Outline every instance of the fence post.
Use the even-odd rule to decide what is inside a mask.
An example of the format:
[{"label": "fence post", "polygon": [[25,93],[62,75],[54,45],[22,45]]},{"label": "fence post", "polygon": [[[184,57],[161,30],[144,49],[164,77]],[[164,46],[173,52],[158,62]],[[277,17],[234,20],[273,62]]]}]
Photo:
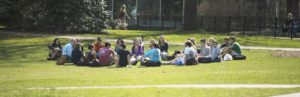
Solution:
[{"label": "fence post", "polygon": [[140,15],[138,13],[137,18],[137,30],[139,30],[139,19]]},{"label": "fence post", "polygon": [[174,23],[175,21],[174,25],[174,29],[176,29],[177,25],[177,19],[175,15],[174,18]]},{"label": "fence post", "polygon": [[150,21],[149,24],[149,30],[152,30],[152,15],[152,14],[148,16],[150,17],[148,17]]},{"label": "fence post", "polygon": [[274,27],[275,25],[274,30],[274,38],[276,38],[277,34],[278,27],[277,26],[277,19],[279,18],[275,17],[275,23]]},{"label": "fence post", "polygon": [[202,30],[203,28],[203,16],[199,17],[201,18],[200,25],[202,26],[200,26]]},{"label": "fence post", "polygon": [[228,26],[228,33],[232,32],[231,31],[231,16],[229,16],[228,21],[227,28]]},{"label": "fence post", "polygon": [[212,31],[217,32],[216,26],[217,24],[217,16],[214,16],[214,30]]},{"label": "fence post", "polygon": [[161,16],[161,29],[164,30],[164,16]]},{"label": "fence post", "polygon": [[262,34],[261,33],[261,27],[260,29],[261,21],[261,17],[258,17],[258,35]]},{"label": "fence post", "polygon": [[245,28],[246,22],[246,18],[247,17],[243,16],[243,31],[242,32],[244,36],[245,34]]}]

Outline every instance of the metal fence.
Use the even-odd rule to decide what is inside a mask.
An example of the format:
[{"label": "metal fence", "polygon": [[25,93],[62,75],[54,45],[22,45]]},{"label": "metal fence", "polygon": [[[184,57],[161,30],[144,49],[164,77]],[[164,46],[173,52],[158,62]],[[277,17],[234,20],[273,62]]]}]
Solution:
[{"label": "metal fence", "polygon": [[[279,24],[276,22],[278,19],[274,17],[267,18],[263,17],[256,17],[244,16],[240,17],[226,16],[228,17],[220,16],[200,16],[194,21],[198,21],[197,22],[198,29],[202,29],[209,32],[222,33],[237,33],[243,35],[264,35],[278,37],[276,36],[282,35],[282,33],[281,29],[285,20],[284,18],[279,19]],[[129,24],[128,28],[130,29],[149,30],[162,30],[179,29],[183,28],[183,21],[182,16],[163,16],[143,15],[139,15],[133,20],[128,20],[128,24]]]}]

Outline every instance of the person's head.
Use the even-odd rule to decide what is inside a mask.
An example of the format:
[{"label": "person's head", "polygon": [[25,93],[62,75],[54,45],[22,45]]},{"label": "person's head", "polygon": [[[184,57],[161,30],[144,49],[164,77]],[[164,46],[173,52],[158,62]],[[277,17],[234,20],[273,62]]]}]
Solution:
[{"label": "person's head", "polygon": [[217,41],[213,41],[212,44],[213,47],[217,47],[218,46],[218,42]]},{"label": "person's head", "polygon": [[200,44],[201,46],[205,46],[206,44],[206,40],[207,39],[204,38],[200,39]]},{"label": "person's head", "polygon": [[156,43],[154,43],[153,46],[153,48],[159,48],[159,45]]},{"label": "person's head", "polygon": [[166,41],[163,35],[160,35],[159,42],[160,45],[164,44],[165,42],[166,44]]},{"label": "person's head", "polygon": [[185,44],[186,47],[192,47],[192,45],[191,41],[187,41]]},{"label": "person's head", "polygon": [[120,46],[125,43],[124,42],[122,39],[118,39],[116,43],[116,44]]},{"label": "person's head", "polygon": [[60,40],[57,38],[55,38],[53,42],[53,44],[58,45],[60,45]]},{"label": "person's head", "polygon": [[155,39],[151,39],[150,41],[150,45],[152,45],[156,43],[156,40]]},{"label": "person's head", "polygon": [[103,42],[102,41],[101,37],[97,37],[97,42],[99,43]]},{"label": "person's head", "polygon": [[137,37],[138,40],[141,45],[143,41],[141,37]]},{"label": "person's head", "polygon": [[235,42],[236,40],[237,39],[233,36],[229,37],[229,43],[231,44]]},{"label": "person's head", "polygon": [[126,9],[126,5],[124,3],[121,7],[121,9]]},{"label": "person's head", "polygon": [[134,38],[133,44],[136,45],[140,45],[139,39],[137,37],[135,40]]},{"label": "person's head", "polygon": [[229,42],[229,37],[225,37],[223,40],[223,42],[224,44],[228,44]]},{"label": "person's head", "polygon": [[288,13],[288,19],[293,19],[293,14],[292,13]]},{"label": "person's head", "polygon": [[211,46],[214,41],[216,41],[216,39],[215,38],[211,38],[208,40],[208,44],[206,45]]},{"label": "person's head", "polygon": [[72,46],[76,46],[77,42],[77,40],[75,39],[71,39],[70,41],[72,45]]},{"label": "person's head", "polygon": [[74,49],[76,50],[80,50],[81,46],[81,44],[80,43],[76,43]]},{"label": "person's head", "polygon": [[122,49],[126,50],[124,49],[126,49],[126,45],[125,44],[121,44]]},{"label": "person's head", "polygon": [[111,46],[112,45],[108,42],[105,42],[105,47],[110,48]]},{"label": "person's head", "polygon": [[94,50],[94,45],[93,44],[89,44],[88,47],[89,50]]},{"label": "person's head", "polygon": [[188,41],[189,39],[193,46],[194,44],[195,46],[195,39],[193,38],[189,38]]}]

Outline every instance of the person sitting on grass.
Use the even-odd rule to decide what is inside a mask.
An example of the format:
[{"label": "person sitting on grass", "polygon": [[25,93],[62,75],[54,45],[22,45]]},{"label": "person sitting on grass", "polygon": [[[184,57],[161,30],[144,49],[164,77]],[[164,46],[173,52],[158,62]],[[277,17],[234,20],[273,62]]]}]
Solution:
[{"label": "person sitting on grass", "polygon": [[102,66],[109,66],[113,64],[114,62],[118,62],[116,60],[116,55],[114,51],[110,48],[111,46],[111,44],[107,42],[105,42],[105,47],[101,48],[99,51],[99,56],[100,54],[99,58],[99,62],[100,60],[99,65]]},{"label": "person sitting on grass", "polygon": [[117,66],[120,67],[126,67],[124,66],[130,67],[131,66],[130,63],[130,53],[127,49],[126,51],[126,45],[125,44],[121,44],[121,48],[122,47],[120,51],[118,53],[117,51],[118,56],[118,60],[117,64],[118,62]]},{"label": "person sitting on grass", "polygon": [[168,47],[169,47],[167,42],[163,35],[161,35],[159,40],[159,44],[161,52],[162,56],[161,54],[162,58],[162,59],[166,60],[168,56]]},{"label": "person sitting on grass", "polygon": [[67,44],[63,47],[62,54],[63,56],[62,57],[66,60],[64,61],[70,62],[71,61],[72,53],[73,49],[77,43],[76,39],[71,39],[71,42]]},{"label": "person sitting on grass", "polygon": [[229,43],[228,48],[232,51],[229,53],[233,56],[235,56],[242,55],[241,50],[239,43],[236,42],[236,38],[234,37],[229,37]]},{"label": "person sitting on grass", "polygon": [[200,40],[200,50],[198,60],[199,63],[207,63],[211,62],[211,56],[210,47],[208,46],[205,38],[204,38]]},{"label": "person sitting on grass", "polygon": [[61,53],[62,47],[60,41],[58,38],[55,38],[52,44],[48,46],[49,50],[49,58],[46,59],[49,60],[55,60],[59,58],[60,58],[62,51]]},{"label": "person sitting on grass", "polygon": [[151,67],[160,66],[161,64],[161,60],[160,62],[161,56],[161,52],[159,48],[159,45],[156,43],[148,46],[151,48],[153,49],[151,49],[145,53],[143,60],[142,59],[141,64],[142,66]]},{"label": "person sitting on grass", "polygon": [[86,52],[85,56],[86,54],[85,59],[85,64],[88,66],[98,66],[99,62],[99,61],[96,57],[96,51],[94,51],[95,48],[93,44],[89,44],[88,47],[89,51],[87,52]]},{"label": "person sitting on grass", "polygon": [[84,65],[83,59],[84,60],[85,59],[84,55],[81,49],[81,44],[79,43],[78,42],[75,46],[75,47],[72,52],[72,57],[71,57],[73,64],[80,66]]},{"label": "person sitting on grass", "polygon": [[97,37],[97,40],[94,44],[95,50],[97,54],[96,58],[97,57],[98,59],[99,55],[99,50],[105,46],[102,44],[102,40],[101,37]]},{"label": "person sitting on grass", "polygon": [[118,39],[116,43],[115,49],[115,53],[116,51],[117,53],[121,50],[122,50],[121,44],[122,46],[124,43],[125,42],[121,39]]},{"label": "person sitting on grass", "polygon": [[220,49],[222,49],[228,45],[229,43],[229,37],[225,37],[223,40],[223,43],[220,47]]},{"label": "person sitting on grass", "polygon": [[197,59],[196,61],[197,56],[197,52],[195,48],[193,46],[191,41],[187,41],[185,44],[185,48],[184,53],[183,63],[186,65],[197,65],[198,63]]},{"label": "person sitting on grass", "polygon": [[211,44],[210,51],[211,49],[210,53],[211,51],[211,62],[221,62],[221,58],[220,49],[218,46],[218,42],[214,39]]},{"label": "person sitting on grass", "polygon": [[136,65],[138,61],[142,58],[144,51],[141,43],[138,38],[136,38],[133,43],[133,46],[131,52],[131,60],[130,58],[132,65]]}]

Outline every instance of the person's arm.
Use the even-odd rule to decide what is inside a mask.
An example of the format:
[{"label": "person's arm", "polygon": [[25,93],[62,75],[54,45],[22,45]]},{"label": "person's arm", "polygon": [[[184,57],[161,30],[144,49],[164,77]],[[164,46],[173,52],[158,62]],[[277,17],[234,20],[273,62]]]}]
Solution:
[{"label": "person's arm", "polygon": [[169,53],[168,52],[168,43],[165,43],[166,48],[165,46],[165,52]]},{"label": "person's arm", "polygon": [[52,50],[54,49],[51,43],[50,45],[49,43],[48,48]]},{"label": "person's arm", "polygon": [[131,65],[130,58],[131,58],[129,53],[127,56],[128,65]]},{"label": "person's arm", "polygon": [[124,10],[124,12],[125,16],[129,19],[131,19],[131,17],[129,17],[126,10]]},{"label": "person's arm", "polygon": [[119,66],[120,56],[118,55],[117,54],[117,58],[115,63],[118,68]]}]

